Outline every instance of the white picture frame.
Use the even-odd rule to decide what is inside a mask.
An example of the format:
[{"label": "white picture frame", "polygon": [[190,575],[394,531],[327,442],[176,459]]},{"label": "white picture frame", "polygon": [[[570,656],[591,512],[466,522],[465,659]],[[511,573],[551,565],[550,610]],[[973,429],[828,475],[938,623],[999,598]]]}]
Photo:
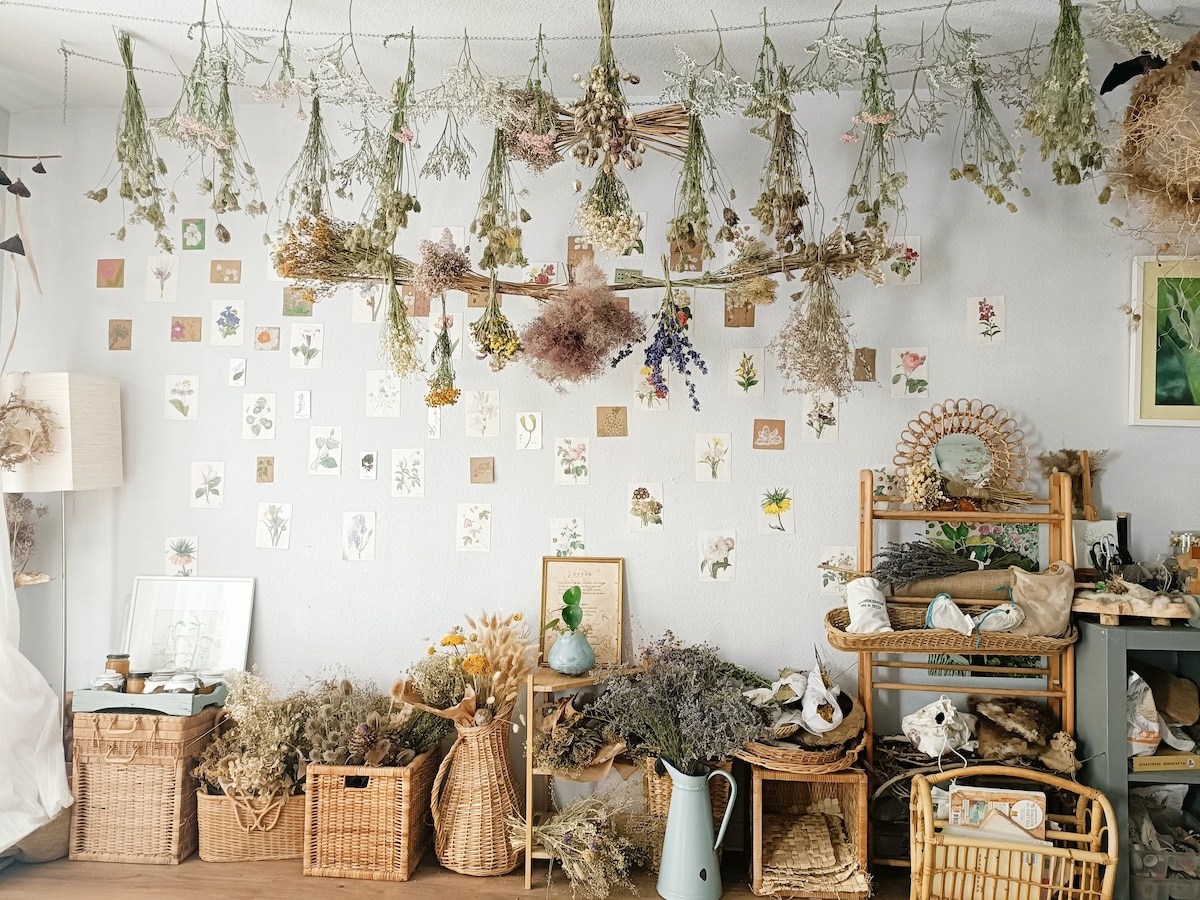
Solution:
[{"label": "white picture frame", "polygon": [[255,588],[255,577],[205,577],[135,576],[125,644],[132,668],[144,671],[170,670],[204,672],[221,672],[244,669],[246,665]]}]

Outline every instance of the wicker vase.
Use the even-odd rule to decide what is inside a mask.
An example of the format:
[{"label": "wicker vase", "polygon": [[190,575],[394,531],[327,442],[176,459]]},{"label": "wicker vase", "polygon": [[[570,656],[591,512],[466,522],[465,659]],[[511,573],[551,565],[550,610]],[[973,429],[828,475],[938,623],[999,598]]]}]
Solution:
[{"label": "wicker vase", "polygon": [[457,727],[458,738],[440,766],[433,787],[432,807],[437,857],[443,866],[461,874],[486,876],[507,874],[517,866],[521,855],[512,848],[506,820],[523,812],[516,791],[509,755],[509,711],[500,713],[490,724],[476,727]]}]

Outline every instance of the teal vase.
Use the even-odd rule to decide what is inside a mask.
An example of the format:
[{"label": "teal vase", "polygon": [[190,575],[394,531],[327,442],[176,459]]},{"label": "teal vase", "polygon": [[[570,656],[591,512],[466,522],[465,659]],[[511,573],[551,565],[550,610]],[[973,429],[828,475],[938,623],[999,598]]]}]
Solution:
[{"label": "teal vase", "polygon": [[558,673],[571,676],[578,675],[590,670],[595,664],[595,654],[588,641],[587,635],[583,631],[575,630],[558,635],[547,656],[547,664]]},{"label": "teal vase", "polygon": [[[714,769],[705,775],[689,776],[678,771],[664,759],[663,764],[672,781],[672,790],[657,884],[657,893],[665,900],[720,900],[723,892],[717,851],[723,840],[737,794],[736,782],[725,770]],[[714,841],[712,811],[708,783],[712,777],[724,777],[730,783],[730,798],[718,832]]]}]

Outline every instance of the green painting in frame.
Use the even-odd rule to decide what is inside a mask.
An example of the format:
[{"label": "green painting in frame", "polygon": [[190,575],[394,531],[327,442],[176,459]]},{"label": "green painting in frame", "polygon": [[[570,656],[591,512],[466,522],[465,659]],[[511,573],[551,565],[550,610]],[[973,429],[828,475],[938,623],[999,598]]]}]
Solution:
[{"label": "green painting in frame", "polygon": [[1131,333],[1129,420],[1132,425],[1200,426],[1200,258],[1158,257],[1137,257],[1134,261],[1130,311],[1136,326]]}]

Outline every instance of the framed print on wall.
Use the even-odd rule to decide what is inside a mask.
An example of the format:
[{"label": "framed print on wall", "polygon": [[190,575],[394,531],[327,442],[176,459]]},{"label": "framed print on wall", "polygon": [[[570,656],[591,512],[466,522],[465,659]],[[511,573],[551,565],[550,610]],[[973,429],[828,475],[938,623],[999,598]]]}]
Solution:
[{"label": "framed print on wall", "polygon": [[1131,305],[1132,315],[1140,316],[1140,324],[1131,332],[1129,422],[1133,425],[1200,426],[1200,258],[1158,257],[1136,257],[1134,261]]},{"label": "framed print on wall", "polygon": [[622,661],[623,572],[623,558],[556,557],[543,556],[542,593],[539,635],[539,659],[542,665],[557,636],[557,632],[545,630],[545,624],[558,616],[564,592],[576,584],[580,587],[584,626],[588,627],[588,639],[596,657],[596,666],[619,665]]}]

